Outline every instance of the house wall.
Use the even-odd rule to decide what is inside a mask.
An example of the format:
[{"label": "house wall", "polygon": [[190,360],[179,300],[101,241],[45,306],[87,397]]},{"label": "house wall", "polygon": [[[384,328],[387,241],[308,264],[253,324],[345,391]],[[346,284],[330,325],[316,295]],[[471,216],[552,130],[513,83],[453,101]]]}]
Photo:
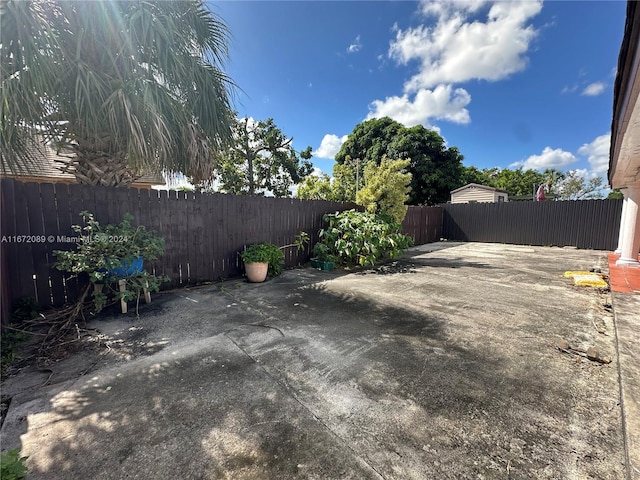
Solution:
[{"label": "house wall", "polygon": [[470,187],[466,189],[451,195],[451,203],[455,204],[459,203],[480,202],[498,202],[497,196],[498,192],[493,191],[476,187]]}]

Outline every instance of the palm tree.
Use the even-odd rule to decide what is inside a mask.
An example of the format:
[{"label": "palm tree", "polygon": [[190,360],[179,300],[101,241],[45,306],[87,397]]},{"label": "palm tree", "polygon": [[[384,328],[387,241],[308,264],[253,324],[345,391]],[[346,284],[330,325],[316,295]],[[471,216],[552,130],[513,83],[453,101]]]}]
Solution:
[{"label": "palm tree", "polygon": [[28,169],[43,141],[53,143],[62,151],[69,149],[73,152],[64,168],[74,174],[80,183],[113,186],[128,185],[144,172],[181,172],[197,180],[210,178],[213,171],[213,153],[230,142],[233,113],[230,101],[236,85],[220,70],[227,58],[228,29],[220,19],[207,9],[202,0],[177,1],[173,0],[151,1],[0,0],[0,78],[2,89],[1,153],[10,169]]},{"label": "palm tree", "polygon": [[544,178],[544,182],[546,185],[548,193],[558,194],[562,181],[565,180],[565,174],[561,171],[557,169],[553,168],[547,168],[542,174]]}]

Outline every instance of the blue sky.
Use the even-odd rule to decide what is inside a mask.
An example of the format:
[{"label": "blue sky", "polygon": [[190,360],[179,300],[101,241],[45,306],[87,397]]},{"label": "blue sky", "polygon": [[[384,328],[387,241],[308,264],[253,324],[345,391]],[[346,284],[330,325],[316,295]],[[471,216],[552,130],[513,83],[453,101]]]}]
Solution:
[{"label": "blue sky", "polygon": [[300,151],[310,144],[314,151],[313,164],[330,175],[339,144],[359,122],[372,117],[389,116],[408,126],[419,124],[438,130],[449,146],[457,146],[465,158],[464,164],[484,168],[558,168],[563,171],[576,169],[606,177],[615,70],[624,27],[626,3],[622,1],[559,1],[489,2],[481,0],[469,0],[452,2],[368,1],[227,1],[210,3],[210,8],[225,21],[231,30],[230,58],[225,70],[241,89],[235,102],[239,115],[261,119],[272,118]]}]

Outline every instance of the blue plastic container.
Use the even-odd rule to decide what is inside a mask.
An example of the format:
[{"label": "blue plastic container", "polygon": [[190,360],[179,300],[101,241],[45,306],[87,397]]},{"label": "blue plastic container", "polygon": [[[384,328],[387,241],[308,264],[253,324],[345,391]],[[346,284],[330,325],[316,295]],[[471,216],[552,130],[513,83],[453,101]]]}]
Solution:
[{"label": "blue plastic container", "polygon": [[118,277],[125,277],[135,275],[143,271],[143,256],[139,256],[130,261],[124,260],[120,260],[120,267],[109,268],[108,270],[111,276]]}]

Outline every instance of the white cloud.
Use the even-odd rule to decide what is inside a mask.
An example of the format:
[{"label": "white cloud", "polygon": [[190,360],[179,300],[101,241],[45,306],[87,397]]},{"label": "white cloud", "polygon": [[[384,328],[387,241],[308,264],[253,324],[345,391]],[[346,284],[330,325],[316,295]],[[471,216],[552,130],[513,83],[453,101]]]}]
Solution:
[{"label": "white cloud", "polygon": [[532,155],[525,160],[513,163],[508,167],[515,168],[523,167],[523,169],[543,170],[549,168],[554,168],[562,170],[567,166],[576,162],[577,158],[570,152],[565,151],[561,149],[552,149],[549,147],[545,147],[540,155]]},{"label": "white cloud", "polygon": [[409,95],[387,97],[385,100],[375,100],[370,106],[370,111],[366,119],[383,117],[387,116],[409,127],[420,124],[428,126],[430,119],[439,119],[461,124],[466,124],[470,122],[469,112],[465,107],[470,103],[471,97],[467,91],[461,88],[453,89],[452,85],[438,85],[434,90],[421,89],[416,93],[412,100]]},{"label": "white cloud", "polygon": [[578,154],[586,156],[590,165],[592,171],[599,175],[607,172],[609,164],[609,156],[611,133],[606,133],[606,134],[599,136],[590,143],[582,145],[578,150]]},{"label": "white cloud", "polygon": [[310,176],[321,177],[325,174],[324,173],[320,168],[316,167],[315,166],[310,174]]},{"label": "white cloud", "polygon": [[607,85],[602,82],[594,82],[585,87],[581,94],[583,95],[590,96],[595,96],[599,95],[605,90],[606,86]]},{"label": "white cloud", "polygon": [[570,86],[565,86],[562,90],[561,92],[562,94],[573,93],[578,89],[578,85],[574,85]]},{"label": "white cloud", "polygon": [[453,2],[450,0],[421,0],[421,10],[424,15],[429,16],[427,15],[442,16],[448,14],[453,10],[462,10],[471,13],[473,13],[477,11],[486,4],[488,0],[457,0]]},{"label": "white cloud", "polygon": [[312,152],[314,156],[321,158],[333,159],[340,149],[341,145],[348,139],[348,135],[346,135],[339,137],[333,134],[326,134],[323,138],[319,147],[316,151]]},{"label": "white cloud", "polygon": [[405,83],[404,90],[408,93],[441,84],[458,83],[474,79],[480,79],[494,81],[503,79],[514,73],[524,70],[528,60],[525,55],[538,32],[527,22],[541,11],[542,3],[538,1],[512,2],[497,2],[489,8],[485,22],[467,19],[472,14],[476,14],[485,2],[472,0],[461,2],[422,2],[422,13],[437,15],[437,23],[433,26],[426,24],[404,30],[396,28],[396,38],[390,45],[389,56],[401,64],[416,60],[420,62],[420,71]]},{"label": "white cloud", "polygon": [[587,169],[573,169],[569,171],[566,173],[571,173],[578,177],[579,177],[589,180],[587,179],[598,177],[592,172],[591,172]]},{"label": "white cloud", "polygon": [[435,21],[430,20],[417,27],[403,30],[394,24],[395,35],[388,52],[388,56],[404,66],[415,60],[419,65],[418,71],[404,85],[403,94],[375,100],[370,105],[368,118],[388,116],[408,126],[420,124],[433,128],[429,123],[432,118],[462,124],[470,123],[470,116],[467,107],[471,100],[470,94],[464,88],[455,88],[454,84],[476,79],[495,81],[500,80],[524,69],[528,61],[525,55],[537,32],[530,23],[531,19],[539,13],[542,7],[542,1],[508,2],[489,2],[485,0],[461,0],[457,1],[441,0],[430,1],[422,0],[421,11],[425,17],[436,17]]},{"label": "white cloud", "polygon": [[362,47],[361,41],[360,39],[360,35],[358,35],[352,44],[351,43],[347,49],[348,54],[349,53],[355,53],[359,51]]}]

